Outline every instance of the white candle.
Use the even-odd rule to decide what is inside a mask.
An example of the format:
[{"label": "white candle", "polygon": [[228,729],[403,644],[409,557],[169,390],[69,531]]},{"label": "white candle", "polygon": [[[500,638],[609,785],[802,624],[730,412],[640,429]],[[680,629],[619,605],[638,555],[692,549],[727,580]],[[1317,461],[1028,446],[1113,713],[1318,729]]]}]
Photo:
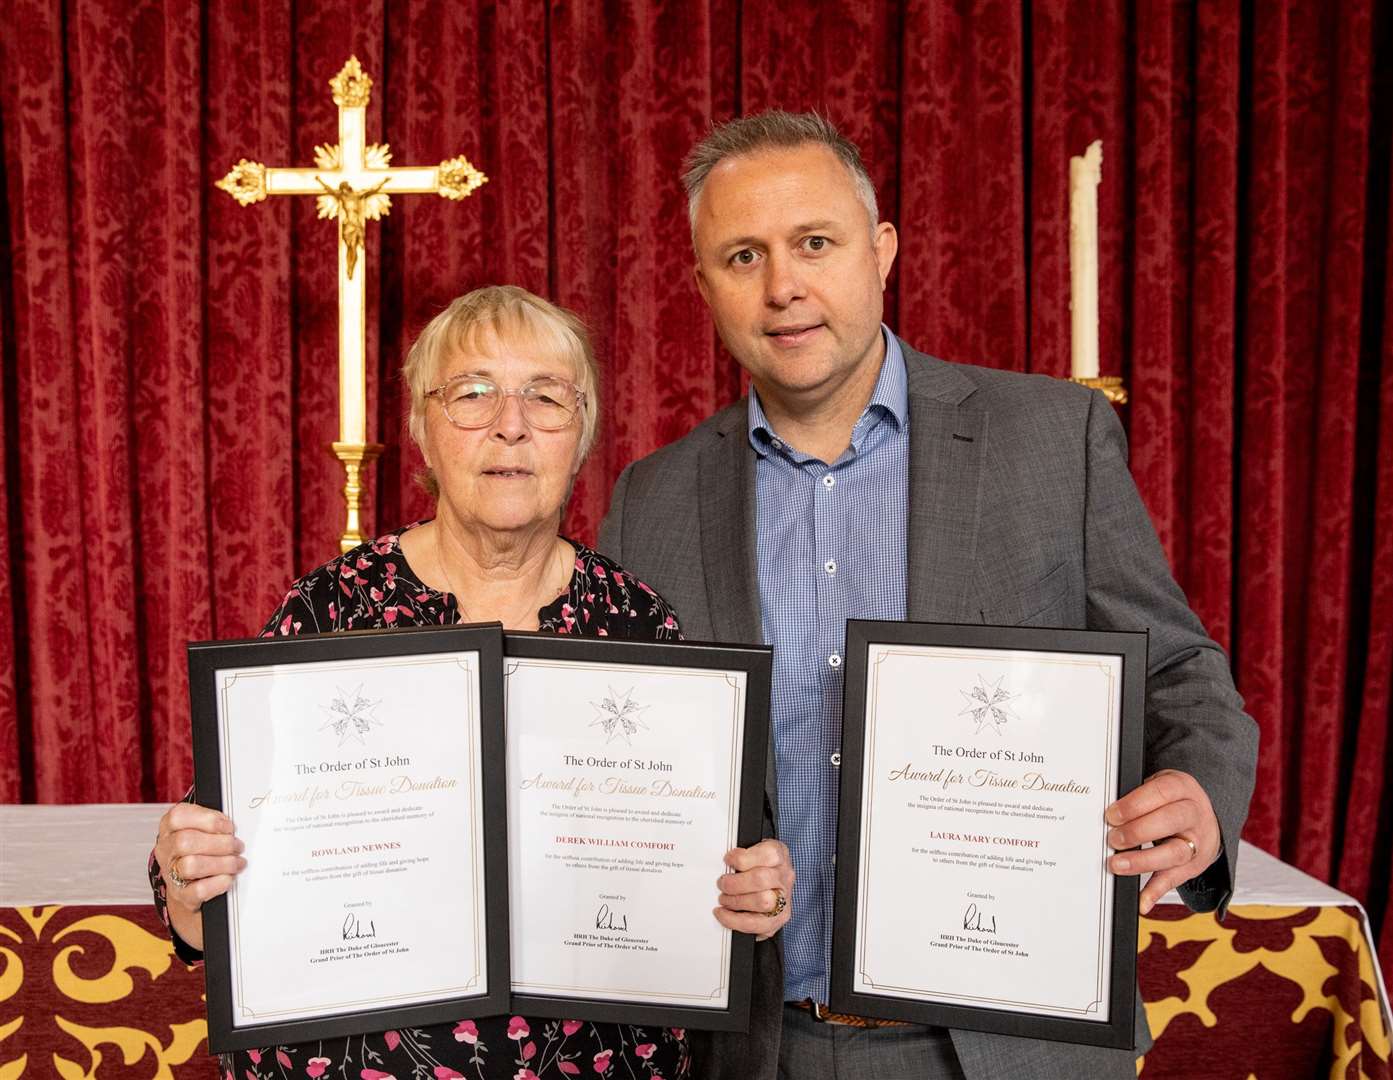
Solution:
[{"label": "white candle", "polygon": [[1084,157],[1071,157],[1069,175],[1070,228],[1069,233],[1071,283],[1071,375],[1075,378],[1099,378],[1098,251],[1097,191],[1101,178],[1102,141],[1095,141],[1088,148]]}]

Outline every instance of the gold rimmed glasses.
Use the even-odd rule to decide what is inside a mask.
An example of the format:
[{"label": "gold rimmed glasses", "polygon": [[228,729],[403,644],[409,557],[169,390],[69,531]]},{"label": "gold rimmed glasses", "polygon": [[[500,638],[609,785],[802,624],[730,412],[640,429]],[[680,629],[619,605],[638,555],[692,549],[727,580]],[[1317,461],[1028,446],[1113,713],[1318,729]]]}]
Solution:
[{"label": "gold rimmed glasses", "polygon": [[448,420],[459,429],[476,429],[491,426],[501,414],[507,396],[518,395],[523,414],[529,426],[539,430],[560,430],[571,422],[584,402],[584,391],[573,383],[552,377],[535,378],[517,388],[505,389],[488,377],[468,374],[456,376],[426,393],[426,397],[439,397]]}]

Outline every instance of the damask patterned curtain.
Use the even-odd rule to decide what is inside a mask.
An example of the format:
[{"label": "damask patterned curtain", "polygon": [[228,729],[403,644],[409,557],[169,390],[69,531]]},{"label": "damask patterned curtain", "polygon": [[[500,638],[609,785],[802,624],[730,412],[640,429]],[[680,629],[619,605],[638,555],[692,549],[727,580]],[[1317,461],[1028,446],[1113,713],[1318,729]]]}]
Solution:
[{"label": "damask patterned curtain", "polygon": [[887,318],[914,345],[950,359],[1063,376],[1068,365],[1066,160],[1096,137],[1106,142],[1101,208],[1103,372],[1127,376],[1134,470],[1183,585],[1213,633],[1227,646],[1265,742],[1248,838],[1387,912],[1393,837],[1389,718],[1393,649],[1393,327],[1389,327],[1393,17],[1387,4],[1037,2],[792,4],[763,0],[546,4],[317,0],[196,5],[168,0],[8,0],[0,43],[0,350],[0,521],[10,545],[0,575],[11,609],[0,625],[0,797],[51,802],[173,798],[190,776],[184,642],[253,632],[293,577],[334,554],[341,516],[339,467],[326,448],[336,430],[334,226],[315,220],[311,200],[276,200],[248,212],[211,186],[239,157],[302,164],[336,129],[326,81],[355,52],[376,81],[368,130],[413,162],[466,152],[492,179],[466,204],[407,198],[371,234],[370,431],[387,444],[370,518],[391,527],[428,511],[403,434],[398,365],[413,334],[452,297],[484,282],[516,282],[578,309],[595,329],[605,368],[605,429],[572,499],[569,530],[591,540],[621,466],[682,433],[740,393],[739,371],[719,347],[693,285],[678,163],[709,122],[773,105],[826,110],[861,146],[903,243]]}]

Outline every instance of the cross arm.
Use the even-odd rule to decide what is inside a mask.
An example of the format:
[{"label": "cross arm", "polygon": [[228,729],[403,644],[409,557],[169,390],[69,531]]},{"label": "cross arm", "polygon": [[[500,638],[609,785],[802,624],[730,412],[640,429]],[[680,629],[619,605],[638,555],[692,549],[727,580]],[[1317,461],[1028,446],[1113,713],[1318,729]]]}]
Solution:
[{"label": "cross arm", "polygon": [[216,185],[245,206],[261,201],[270,195],[323,195],[326,187],[333,189],[345,181],[359,193],[382,184],[381,191],[385,194],[435,193],[453,200],[463,199],[488,180],[461,155],[434,166],[370,168],[356,170],[270,167],[243,159]]}]

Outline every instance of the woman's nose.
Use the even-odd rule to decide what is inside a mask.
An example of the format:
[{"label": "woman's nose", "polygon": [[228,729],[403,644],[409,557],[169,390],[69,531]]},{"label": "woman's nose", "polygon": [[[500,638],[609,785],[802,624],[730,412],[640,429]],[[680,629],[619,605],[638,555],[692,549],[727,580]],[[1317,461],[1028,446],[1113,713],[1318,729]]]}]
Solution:
[{"label": "woman's nose", "polygon": [[502,409],[493,426],[493,435],[510,444],[522,441],[531,433],[523,412],[521,395],[516,393],[507,393],[504,398]]}]

